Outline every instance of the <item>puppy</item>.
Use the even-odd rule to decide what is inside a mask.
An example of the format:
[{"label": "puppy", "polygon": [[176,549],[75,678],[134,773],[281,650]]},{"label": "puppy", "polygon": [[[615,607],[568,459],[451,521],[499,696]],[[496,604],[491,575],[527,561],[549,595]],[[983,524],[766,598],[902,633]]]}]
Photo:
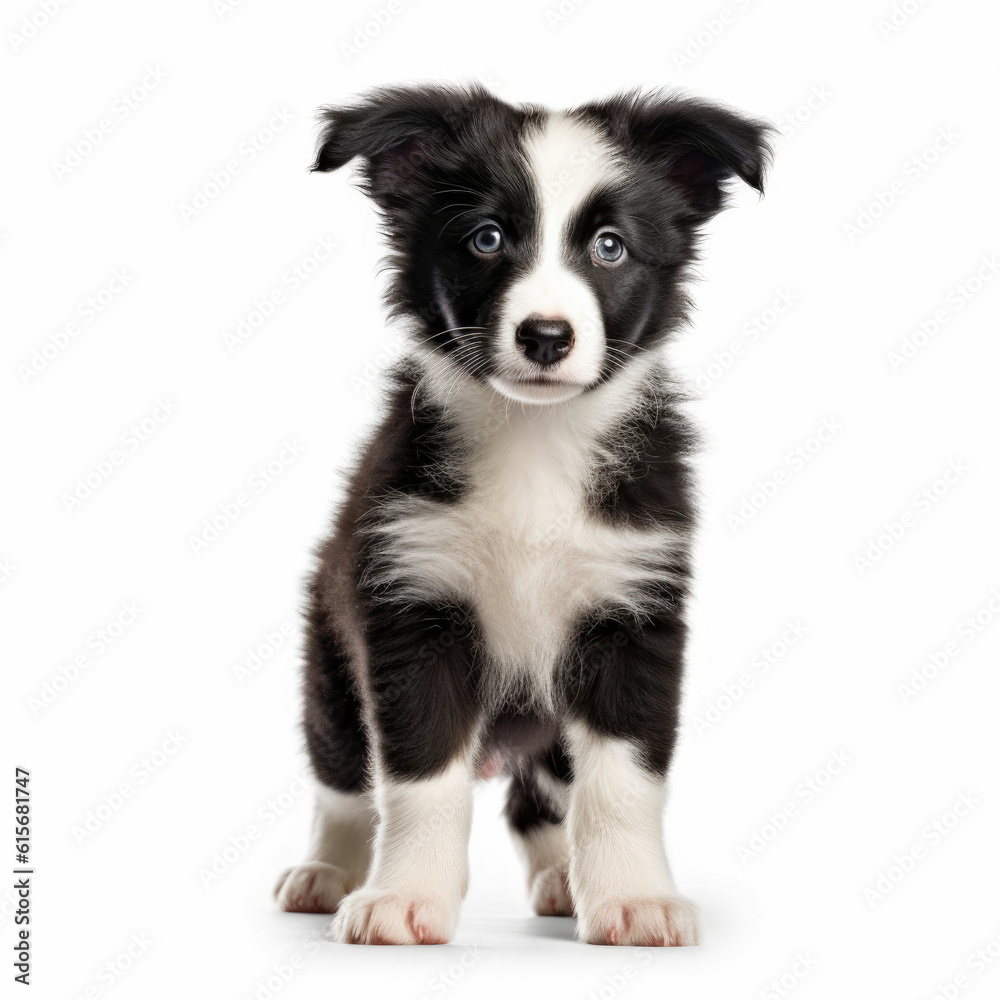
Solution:
[{"label": "puppy", "polygon": [[358,158],[363,188],[381,210],[392,270],[387,303],[412,333],[409,354],[389,376],[385,414],[357,462],[308,591],[304,729],[319,792],[309,860],[283,873],[275,894],[283,910],[336,913],[329,936],[350,943],[443,943],[452,937],[467,881],[467,843],[476,778],[509,775],[506,818],[526,858],[531,902],[538,915],[576,915],[579,935],[586,943],[683,946],[698,942],[696,908],[678,892],[666,861],[662,832],[665,786],[678,720],[693,513],[689,458],[694,442],[658,349],[687,316],[685,282],[703,224],[722,208],[730,178],[763,191],[770,127],[704,101],[662,94],[628,93],[562,113],[504,103],[480,87],[421,86],[377,90],[352,106],[327,108],[314,171],[333,171]]}]

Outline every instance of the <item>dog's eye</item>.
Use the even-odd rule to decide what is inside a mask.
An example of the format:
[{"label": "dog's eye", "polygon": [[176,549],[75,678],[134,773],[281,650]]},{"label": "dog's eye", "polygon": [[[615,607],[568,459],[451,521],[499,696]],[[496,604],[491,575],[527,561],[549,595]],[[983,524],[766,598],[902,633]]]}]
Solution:
[{"label": "dog's eye", "polygon": [[593,255],[597,261],[607,264],[613,264],[619,262],[625,254],[625,248],[621,239],[616,234],[607,232],[599,235],[596,240],[593,249]]},{"label": "dog's eye", "polygon": [[492,224],[486,224],[476,231],[471,238],[470,247],[481,254],[494,254],[503,247],[503,234],[499,226]]}]

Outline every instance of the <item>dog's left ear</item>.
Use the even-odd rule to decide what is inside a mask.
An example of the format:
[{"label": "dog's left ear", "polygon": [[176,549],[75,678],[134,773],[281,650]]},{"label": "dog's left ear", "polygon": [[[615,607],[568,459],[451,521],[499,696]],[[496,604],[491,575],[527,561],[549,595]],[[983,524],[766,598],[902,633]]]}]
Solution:
[{"label": "dog's left ear", "polygon": [[465,89],[442,86],[377,88],[353,106],[323,108],[320,114],[323,126],[312,171],[329,171],[337,169],[356,158],[361,158],[363,189],[384,209],[411,193],[431,163],[446,160],[460,128],[474,113],[475,104],[488,96],[478,88]]},{"label": "dog's left ear", "polygon": [[735,175],[763,194],[765,175],[773,153],[768,137],[777,130],[768,123],[746,117],[723,107],[697,99],[656,94],[646,95],[630,93],[581,109],[587,117],[597,118],[615,139],[632,154],[645,161],[682,195],[694,223],[703,222],[715,215],[725,204],[725,182]]}]

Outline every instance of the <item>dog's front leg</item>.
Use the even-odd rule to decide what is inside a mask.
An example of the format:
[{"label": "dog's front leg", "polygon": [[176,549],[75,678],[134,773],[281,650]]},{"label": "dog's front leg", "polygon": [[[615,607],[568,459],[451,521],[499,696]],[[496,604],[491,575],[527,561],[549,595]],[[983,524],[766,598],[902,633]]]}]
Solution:
[{"label": "dog's front leg", "polygon": [[473,736],[478,713],[470,681],[468,645],[454,617],[432,608],[396,608],[385,628],[373,628],[369,654],[373,723],[376,728],[374,782],[378,821],[371,867],[365,884],[344,898],[329,931],[332,939],[348,943],[381,944],[441,944],[451,939],[466,888],[468,847],[474,777]]},{"label": "dog's front leg", "polygon": [[579,936],[588,943],[651,946],[690,945],[699,942],[696,906],[679,894],[668,866],[663,839],[663,817],[666,773],[674,743],[680,683],[680,653],[684,630],[679,620],[670,614],[646,628],[627,630],[616,621],[591,631],[591,636],[607,631],[616,641],[582,649],[584,672],[572,694],[574,710],[564,729],[573,771],[567,820],[570,849],[569,883],[576,908]]},{"label": "dog's front leg", "polygon": [[472,806],[472,772],[465,761],[456,760],[437,776],[415,781],[384,780],[376,792],[380,816],[371,871],[365,884],[343,899],[331,928],[331,937],[342,942],[366,944],[442,944],[452,938],[467,880],[467,848]]}]

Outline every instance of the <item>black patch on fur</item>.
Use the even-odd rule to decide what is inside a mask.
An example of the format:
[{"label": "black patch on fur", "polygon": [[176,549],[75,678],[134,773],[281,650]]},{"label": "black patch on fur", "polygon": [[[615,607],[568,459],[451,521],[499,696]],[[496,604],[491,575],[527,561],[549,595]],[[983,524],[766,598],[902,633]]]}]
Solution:
[{"label": "black patch on fur", "polygon": [[637,762],[656,775],[666,775],[674,747],[679,713],[686,627],[683,619],[685,588],[664,584],[657,590],[659,609],[640,620],[624,613],[590,617],[580,628],[561,673],[567,702],[567,717],[582,720],[600,735],[632,741],[638,751]]},{"label": "black patch on fur", "polygon": [[508,789],[505,807],[505,815],[511,828],[522,836],[533,831],[546,824],[557,824],[563,821],[563,816],[538,784],[534,770],[516,771],[512,776]]},{"label": "black patch on fur", "polygon": [[[391,314],[419,320],[419,337],[444,352],[459,351],[468,371],[485,380],[491,374],[490,325],[495,321],[498,294],[532,262],[536,248],[537,197],[521,149],[526,134],[543,122],[543,111],[529,106],[515,107],[502,102],[480,86],[463,87],[389,88],[375,91],[357,106],[323,109],[324,126],[313,170],[329,171],[359,157],[361,187],[380,206],[392,280],[385,297]],[[503,226],[506,252],[489,260],[473,255],[467,246],[474,231],[489,220]]]},{"label": "black patch on fur", "polygon": [[558,824],[565,819],[562,811],[546,792],[538,777],[539,772],[544,772],[548,777],[548,781],[567,784],[571,782],[573,777],[572,766],[561,741],[557,739],[552,742],[543,753],[515,767],[508,788],[505,809],[505,814],[512,829],[522,836],[546,824]]},{"label": "black patch on fur", "polygon": [[599,471],[591,501],[591,510],[611,523],[636,528],[672,527],[682,533],[691,533],[695,527],[694,480],[690,462],[699,442],[697,432],[681,410],[685,397],[662,386],[650,402],[627,417],[604,444],[610,455],[606,468]]},{"label": "black patch on fur", "polygon": [[417,778],[440,772],[468,744],[478,713],[476,691],[480,669],[468,615],[457,607],[444,607],[395,601],[392,596],[366,594],[362,603],[368,625],[367,645],[375,721],[379,728],[382,763],[391,776],[398,779]]},{"label": "black patch on fur", "polygon": [[361,792],[368,788],[366,770],[368,738],[361,724],[361,705],[345,648],[323,608],[322,598],[314,584],[311,588],[312,598],[307,614],[304,686],[304,728],[308,753],[315,774],[322,783],[341,792]]}]

